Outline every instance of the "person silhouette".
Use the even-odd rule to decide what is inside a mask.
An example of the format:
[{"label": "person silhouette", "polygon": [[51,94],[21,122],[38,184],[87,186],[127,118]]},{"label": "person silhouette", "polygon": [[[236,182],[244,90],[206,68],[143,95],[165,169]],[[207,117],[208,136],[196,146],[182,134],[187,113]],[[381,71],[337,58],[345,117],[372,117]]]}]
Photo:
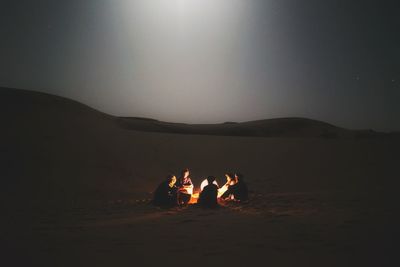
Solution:
[{"label": "person silhouette", "polygon": [[207,178],[208,184],[208,185],[204,187],[201,193],[200,194],[198,203],[203,207],[206,208],[216,208],[218,205],[217,199],[218,191],[218,186],[214,184],[215,178],[214,176],[210,176]]},{"label": "person silhouette", "polygon": [[228,190],[229,186],[231,186],[238,182],[237,181],[235,177],[235,174],[231,173],[226,173],[225,175],[226,179],[226,183],[221,187],[219,188],[218,193],[218,198],[222,197],[223,194]]},{"label": "person silhouette", "polygon": [[177,205],[177,191],[178,189],[175,184],[176,184],[176,176],[172,175],[168,175],[164,181],[158,186],[154,193],[153,201],[152,201],[154,205],[161,207],[172,207]]},{"label": "person silhouette", "polygon": [[247,201],[248,199],[248,188],[245,182],[244,183],[244,178],[242,174],[235,174],[235,177],[236,183],[233,184],[228,186],[228,188],[221,197],[223,199],[229,198],[229,197],[233,196],[234,199],[240,201]]}]

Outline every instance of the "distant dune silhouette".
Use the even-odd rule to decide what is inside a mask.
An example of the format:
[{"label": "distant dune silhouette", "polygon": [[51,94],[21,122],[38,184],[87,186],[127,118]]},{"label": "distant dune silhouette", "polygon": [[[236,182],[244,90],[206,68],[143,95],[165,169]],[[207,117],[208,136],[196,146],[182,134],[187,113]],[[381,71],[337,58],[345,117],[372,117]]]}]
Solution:
[{"label": "distant dune silhouette", "polygon": [[[1,104],[3,113],[8,112],[14,116],[18,116],[26,113],[42,115],[42,119],[46,120],[56,114],[62,119],[74,118],[80,120],[87,117],[113,121],[123,129],[150,132],[201,135],[235,136],[254,137],[320,137],[325,138],[352,137],[359,138],[375,137],[391,135],[396,135],[396,133],[387,134],[376,132],[372,130],[350,130],[335,126],[325,122],[304,118],[280,118],[260,120],[244,122],[228,122],[217,124],[190,124],[169,122],[165,122],[150,118],[130,117],[115,117],[98,111],[76,101],[65,98],[44,93],[24,90],[5,88],[0,88]],[[45,114],[50,108],[53,115]],[[8,116],[2,119],[8,120],[13,118]]]}]

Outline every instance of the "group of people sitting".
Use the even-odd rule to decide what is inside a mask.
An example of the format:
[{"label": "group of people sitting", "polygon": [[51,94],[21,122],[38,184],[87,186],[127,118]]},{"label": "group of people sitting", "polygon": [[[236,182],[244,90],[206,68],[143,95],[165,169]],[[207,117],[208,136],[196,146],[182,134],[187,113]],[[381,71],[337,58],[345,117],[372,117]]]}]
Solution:
[{"label": "group of people sitting", "polygon": [[[220,188],[214,176],[210,176],[202,182],[200,189],[201,189],[198,200],[199,205],[208,208],[214,208],[218,206],[218,199],[228,201],[244,201],[248,200],[248,191],[247,186],[243,179],[243,175],[234,173],[225,173],[226,183]],[[157,206],[163,207],[186,206],[192,198],[194,186],[190,177],[190,173],[189,169],[184,169],[178,180],[175,175],[168,175],[165,181],[162,182],[157,188],[154,193],[153,204]]]}]

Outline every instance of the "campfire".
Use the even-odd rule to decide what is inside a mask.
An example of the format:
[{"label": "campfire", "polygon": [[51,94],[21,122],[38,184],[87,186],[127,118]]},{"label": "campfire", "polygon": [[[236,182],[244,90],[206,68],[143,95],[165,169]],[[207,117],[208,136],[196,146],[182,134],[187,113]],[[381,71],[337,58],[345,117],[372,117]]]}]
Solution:
[{"label": "campfire", "polygon": [[[204,188],[204,187],[208,185],[208,183],[207,179],[205,179],[201,182],[200,186],[200,190],[197,189],[193,190],[193,192],[191,198],[189,202],[189,204],[195,204],[199,201],[198,200],[200,193]],[[217,197],[220,198],[225,192],[228,188],[228,186],[226,183],[225,185],[218,189],[218,193]],[[218,186],[219,186],[217,182],[215,181],[214,180],[214,184]]]}]

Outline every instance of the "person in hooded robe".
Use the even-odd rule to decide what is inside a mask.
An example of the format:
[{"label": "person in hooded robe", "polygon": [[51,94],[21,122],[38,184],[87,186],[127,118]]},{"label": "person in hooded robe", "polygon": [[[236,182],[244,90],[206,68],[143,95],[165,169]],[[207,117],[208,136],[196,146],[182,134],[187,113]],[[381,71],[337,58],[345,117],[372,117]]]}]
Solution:
[{"label": "person in hooded robe", "polygon": [[153,202],[154,205],[161,207],[167,207],[165,208],[176,206],[177,204],[177,192],[178,188],[175,186],[177,180],[175,175],[168,175],[164,181],[158,186],[154,193]]}]

